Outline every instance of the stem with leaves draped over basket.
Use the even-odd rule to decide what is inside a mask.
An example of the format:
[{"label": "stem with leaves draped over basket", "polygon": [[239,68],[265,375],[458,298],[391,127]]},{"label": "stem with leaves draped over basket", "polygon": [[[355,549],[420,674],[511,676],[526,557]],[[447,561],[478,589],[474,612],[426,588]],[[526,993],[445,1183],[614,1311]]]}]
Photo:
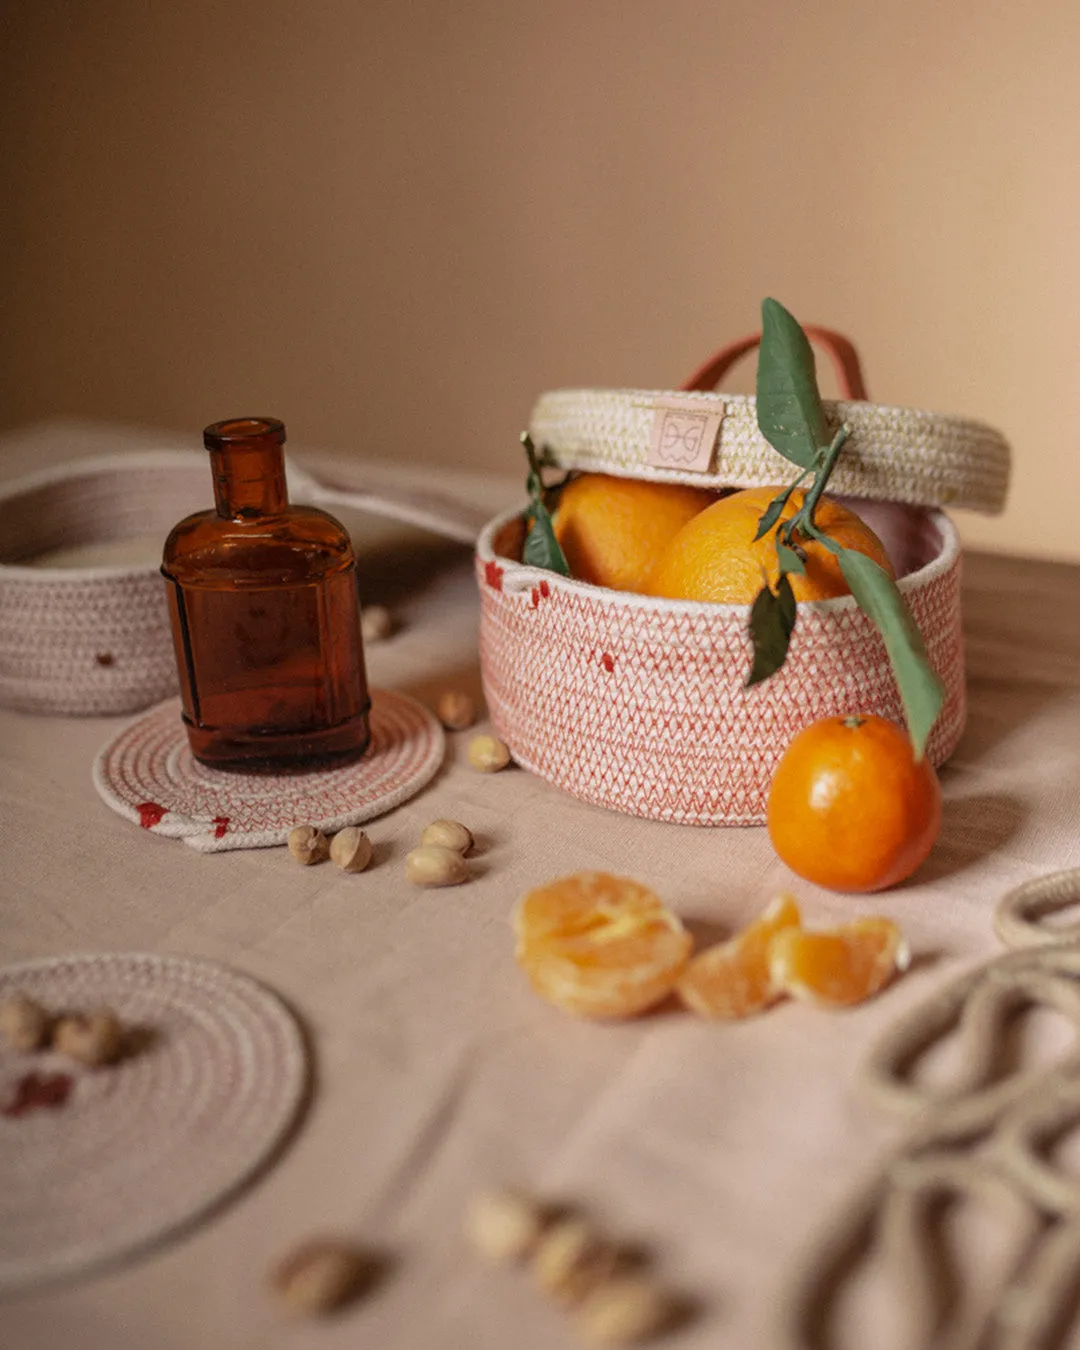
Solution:
[{"label": "stem with leaves draped over basket", "polygon": [[944,700],[944,687],[929,663],[921,635],[897,585],[880,566],[864,554],[844,547],[815,525],[815,510],[850,432],[845,423],[830,439],[816,381],[814,357],[807,337],[794,317],[774,299],[762,303],[762,333],[757,378],[757,418],[759,429],[773,447],[802,471],[792,484],[774,498],[760,518],[756,539],[764,537],[777,523],[793,491],[810,480],[801,508],[774,531],[779,573],[775,592],[766,583],[752,604],[749,628],[754,652],[748,687],[768,678],[782,667],[798,614],[789,576],[806,572],[799,539],[812,539],[835,556],[856,602],[880,630],[899,691],[916,756],[920,758]]}]

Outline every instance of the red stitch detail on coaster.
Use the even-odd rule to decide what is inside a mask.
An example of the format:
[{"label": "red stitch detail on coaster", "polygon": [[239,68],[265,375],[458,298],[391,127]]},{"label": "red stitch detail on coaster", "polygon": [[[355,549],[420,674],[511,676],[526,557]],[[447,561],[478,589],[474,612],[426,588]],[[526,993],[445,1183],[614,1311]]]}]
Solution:
[{"label": "red stitch detail on coaster", "polygon": [[534,609],[538,607],[540,600],[540,594],[537,587],[533,587],[531,590],[531,604]]},{"label": "red stitch detail on coaster", "polygon": [[539,586],[539,590],[542,597],[546,599],[550,597],[550,588],[548,583],[544,579]]},{"label": "red stitch detail on coaster", "polygon": [[167,813],[167,808],[153,802],[143,802],[136,807],[139,813],[139,822],[141,827],[145,829],[151,829],[158,824]]},{"label": "red stitch detail on coaster", "polygon": [[218,816],[213,819],[212,823],[215,827],[214,832],[214,837],[218,839],[222,838],[227,831],[230,817],[226,816]]},{"label": "red stitch detail on coaster", "polygon": [[485,563],[485,581],[488,586],[497,591],[502,591],[502,586],[503,570],[498,564],[493,561],[489,561]]},{"label": "red stitch detail on coaster", "polygon": [[606,652],[601,654],[601,663],[606,672],[613,673],[614,669],[614,660],[612,656]]},{"label": "red stitch detail on coaster", "polygon": [[0,1110],[0,1115],[16,1118],[36,1109],[59,1107],[65,1103],[71,1091],[74,1081],[71,1075],[63,1073],[50,1075],[31,1072],[16,1081],[14,1098]]}]

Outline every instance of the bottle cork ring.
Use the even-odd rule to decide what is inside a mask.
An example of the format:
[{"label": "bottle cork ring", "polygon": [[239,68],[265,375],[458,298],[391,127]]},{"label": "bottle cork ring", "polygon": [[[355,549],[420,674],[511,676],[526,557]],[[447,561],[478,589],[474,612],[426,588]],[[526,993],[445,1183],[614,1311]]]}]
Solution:
[{"label": "bottle cork ring", "polygon": [[[1080,924],[1052,922],[1061,910],[1080,901],[1079,869],[1032,880],[1007,894],[995,910],[994,929],[1011,950],[966,974],[906,1014],[880,1038],[860,1071],[860,1086],[880,1108],[908,1122],[912,1132],[833,1220],[795,1272],[781,1301],[781,1345],[829,1350],[842,1344],[840,1302],[851,1280],[868,1269],[888,1270],[908,1334],[903,1344],[925,1350],[954,1350],[992,1344],[998,1350],[1043,1350],[1076,1321],[1075,1289],[1080,1277],[1080,1179],[1062,1164],[1060,1147],[1070,1132],[1080,1129]],[[1026,1066],[1006,1056],[1008,1022],[1023,1010],[1051,1010],[1068,1023],[1074,1040],[1052,1066]],[[989,1266],[978,1256],[954,1266],[951,1288],[941,1281],[940,1254],[946,1211],[978,1210],[984,1230],[991,1215],[1001,1260]],[[954,1088],[933,1090],[916,1079],[920,1060],[950,1037],[955,1037]]]}]

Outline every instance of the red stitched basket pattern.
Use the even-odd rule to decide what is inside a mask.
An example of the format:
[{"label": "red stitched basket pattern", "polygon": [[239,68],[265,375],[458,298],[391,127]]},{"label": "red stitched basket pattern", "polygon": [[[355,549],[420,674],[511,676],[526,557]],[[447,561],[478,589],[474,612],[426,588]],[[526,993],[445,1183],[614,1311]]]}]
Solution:
[{"label": "red stitched basket pattern", "polygon": [[[870,711],[903,722],[901,702],[879,632],[850,596],[800,605],[787,661],[779,674],[748,691],[744,686],[752,655],[747,630],[749,607],[665,600],[607,591],[497,555],[495,541],[516,512],[491,521],[479,538],[476,562],[481,599],[480,652],[485,694],[492,723],[521,765],[586,802],[642,817],[693,825],[763,824],[771,776],[783,751],[800,728],[821,717]],[[961,558],[957,530],[942,512],[921,512],[922,546],[931,560],[899,582],[947,692],[945,705],[929,738],[927,754],[938,765],[957,747],[966,715],[960,596]]]}]

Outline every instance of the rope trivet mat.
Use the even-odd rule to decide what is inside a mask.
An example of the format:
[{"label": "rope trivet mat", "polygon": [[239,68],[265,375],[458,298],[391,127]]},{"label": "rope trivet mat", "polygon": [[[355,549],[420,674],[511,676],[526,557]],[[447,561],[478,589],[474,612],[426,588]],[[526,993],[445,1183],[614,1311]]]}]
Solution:
[{"label": "rope trivet mat", "polygon": [[[1080,869],[1032,880],[1008,894],[996,909],[995,928],[1006,943],[1017,948],[968,973],[905,1014],[878,1042],[860,1070],[861,1086],[876,1104],[913,1125],[911,1133],[834,1219],[790,1283],[782,1305],[781,1344],[788,1350],[828,1350],[853,1343],[843,1324],[842,1306],[854,1283],[868,1273],[889,1278],[889,1309],[904,1330],[882,1328],[881,1342],[926,1350],[1042,1350],[1073,1343],[1080,1272],[1080,1177],[1070,1172],[1059,1154],[1061,1144],[1080,1124],[1080,949],[1076,926],[1039,924],[1080,899]],[[1037,1068],[1003,1061],[1005,1028],[1020,1009],[1055,1011],[1068,1022],[1074,1042],[1054,1064]],[[957,1069],[952,1090],[934,1090],[914,1079],[924,1055],[955,1035]],[[955,1222],[966,1213],[983,1221],[980,1242],[994,1253],[958,1253]]]},{"label": "rope trivet mat", "polygon": [[132,822],[159,835],[178,838],[199,852],[282,845],[296,824],[314,824],[330,832],[385,814],[415,796],[436,774],[445,756],[445,736],[435,716],[415,699],[398,692],[372,690],[371,743],[362,758],[335,768],[283,774],[248,774],[219,771],[199,763],[191,754],[178,700],[172,700],[142,715],[115,735],[98,754],[93,767],[94,784],[106,804]]},{"label": "rope trivet mat", "polygon": [[91,1070],[52,1052],[22,1054],[0,1046],[0,1102],[7,1104],[28,1070],[73,1076],[73,1088],[63,1104],[18,1115],[0,1111],[0,1293],[83,1272],[144,1250],[204,1215],[252,1178],[282,1144],[305,1098],[308,1072],[304,1043],[293,1017],[276,996],[254,980],[208,962],[146,954],[115,953],[46,960],[0,968],[0,1000],[24,993],[53,1013],[110,1006],[134,1040],[132,1050],[114,1065]]}]

